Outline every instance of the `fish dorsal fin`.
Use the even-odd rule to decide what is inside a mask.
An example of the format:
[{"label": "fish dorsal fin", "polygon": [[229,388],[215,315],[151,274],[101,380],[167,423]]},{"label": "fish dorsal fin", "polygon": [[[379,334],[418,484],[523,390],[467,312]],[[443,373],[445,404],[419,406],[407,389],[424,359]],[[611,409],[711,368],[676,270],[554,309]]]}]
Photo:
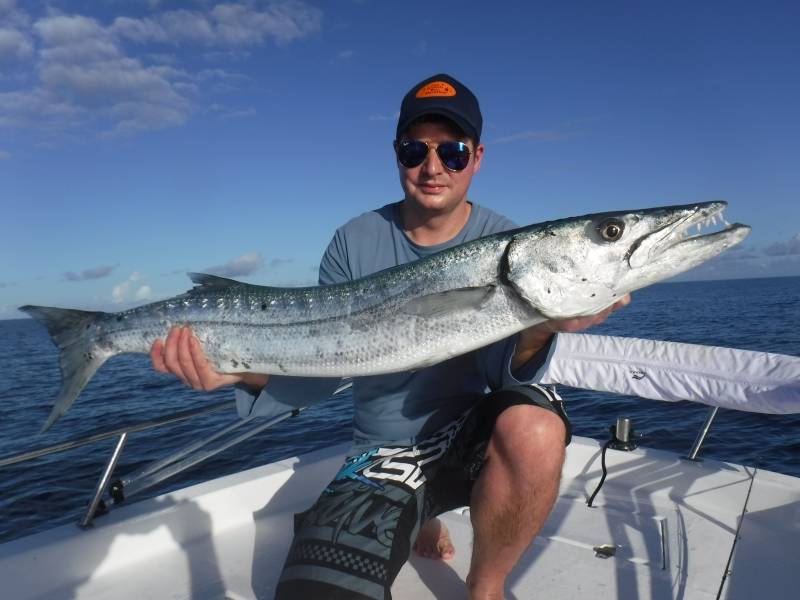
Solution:
[{"label": "fish dorsal fin", "polygon": [[243,285],[242,282],[227,278],[209,274],[189,272],[188,275],[195,285],[189,292],[220,290],[234,286]]},{"label": "fish dorsal fin", "polygon": [[486,286],[482,287],[475,287],[461,288],[414,298],[400,308],[403,313],[427,318],[440,317],[453,312],[464,310],[479,310],[489,299],[495,291],[495,286]]}]

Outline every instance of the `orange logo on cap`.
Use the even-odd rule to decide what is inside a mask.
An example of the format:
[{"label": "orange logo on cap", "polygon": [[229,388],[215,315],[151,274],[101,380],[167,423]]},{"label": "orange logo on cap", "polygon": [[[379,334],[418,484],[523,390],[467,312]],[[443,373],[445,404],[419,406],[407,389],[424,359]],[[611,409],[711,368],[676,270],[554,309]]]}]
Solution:
[{"label": "orange logo on cap", "polygon": [[447,97],[456,95],[456,91],[454,87],[443,81],[435,81],[426,85],[416,93],[416,98],[437,97]]}]

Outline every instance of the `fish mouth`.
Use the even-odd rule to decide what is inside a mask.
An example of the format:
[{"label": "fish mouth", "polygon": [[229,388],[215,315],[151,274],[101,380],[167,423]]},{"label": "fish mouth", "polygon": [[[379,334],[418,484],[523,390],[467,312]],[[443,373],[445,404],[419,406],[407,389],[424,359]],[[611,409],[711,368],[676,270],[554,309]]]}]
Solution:
[{"label": "fish mouth", "polygon": [[[639,268],[655,262],[662,263],[673,261],[681,261],[679,272],[683,271],[705,261],[742,241],[750,233],[751,227],[738,223],[730,224],[724,218],[723,213],[727,206],[727,201],[715,201],[663,210],[673,212],[670,222],[651,233],[642,237],[633,244],[628,253],[628,262],[631,268]],[[703,230],[723,225],[723,229],[707,232]],[[696,233],[692,235],[692,228],[696,228]]]}]

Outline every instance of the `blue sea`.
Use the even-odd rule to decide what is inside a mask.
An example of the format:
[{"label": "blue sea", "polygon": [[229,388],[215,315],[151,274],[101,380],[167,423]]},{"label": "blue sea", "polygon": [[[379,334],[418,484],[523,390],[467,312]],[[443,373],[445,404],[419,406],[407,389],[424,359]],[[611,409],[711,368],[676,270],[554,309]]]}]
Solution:
[{"label": "blue sea", "polygon": [[[200,393],[188,389],[172,378],[154,373],[145,355],[118,356],[105,364],[79,397],[72,409],[45,434],[38,434],[60,386],[56,352],[43,328],[29,318],[0,323],[0,457],[114,428],[209,405],[230,399],[230,392]],[[657,284],[635,294],[631,305],[591,332],[732,347],[800,356],[800,277],[788,278]],[[115,442],[108,441],[0,469],[0,542],[80,519]],[[351,413],[349,397],[345,394],[308,410],[145,492],[144,497],[349,440]],[[576,434],[606,440],[609,428],[619,415],[631,418],[637,431],[644,434],[642,445],[687,453],[710,408],[689,402],[667,403],[566,388],[561,388]],[[701,455],[800,476],[800,415],[767,415],[721,410]],[[131,434],[115,474],[117,478],[237,419],[232,409],[154,430]]]}]

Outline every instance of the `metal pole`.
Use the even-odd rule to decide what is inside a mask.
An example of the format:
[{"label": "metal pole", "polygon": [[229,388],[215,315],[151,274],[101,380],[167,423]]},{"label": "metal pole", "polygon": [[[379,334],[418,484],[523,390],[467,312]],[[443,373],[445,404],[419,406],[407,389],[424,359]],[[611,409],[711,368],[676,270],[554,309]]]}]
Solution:
[{"label": "metal pole", "polygon": [[123,487],[127,487],[131,482],[144,477],[162,469],[221,437],[249,422],[254,417],[247,417],[244,419],[238,419],[233,423],[227,426],[207,438],[192,443],[180,449],[171,455],[159,460],[154,461],[148,464],[134,472],[127,474],[121,481]]},{"label": "metal pole", "polygon": [[282,414],[241,433],[213,448],[195,453],[184,458],[178,462],[174,462],[159,470],[144,477],[129,482],[126,486],[126,496],[131,496],[203,461],[257,434],[262,431],[302,412],[306,408],[302,407]]},{"label": "metal pole", "polygon": [[697,456],[709,433],[712,424],[720,407],[713,407],[709,412],[703,425],[686,459],[694,461],[697,460]]},{"label": "metal pole", "polygon": [[141,422],[137,424],[124,426],[110,431],[87,435],[82,438],[65,442],[15,455],[0,457],[0,467],[11,465],[54,453],[63,451],[115,437],[123,433],[130,433],[147,430],[166,425],[186,420],[195,416],[199,416],[234,407],[236,402],[230,401],[225,401],[204,408],[177,413],[163,418]]},{"label": "metal pole", "polygon": [[96,489],[95,493],[88,510],[86,514],[80,523],[80,528],[88,528],[91,524],[96,510],[103,494],[107,486],[111,475],[117,463],[127,439],[128,433],[124,432],[120,436],[115,448],[108,462]]}]

